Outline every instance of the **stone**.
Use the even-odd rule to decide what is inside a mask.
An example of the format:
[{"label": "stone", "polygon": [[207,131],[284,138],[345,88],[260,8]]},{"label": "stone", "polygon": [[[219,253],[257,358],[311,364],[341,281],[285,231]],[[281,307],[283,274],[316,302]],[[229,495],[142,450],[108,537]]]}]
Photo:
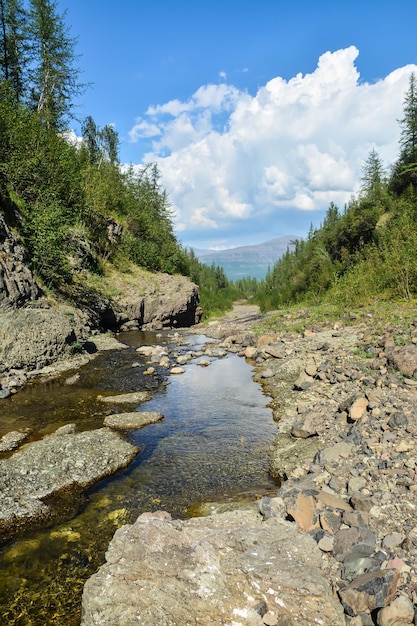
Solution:
[{"label": "stone", "polygon": [[267,624],[309,626],[315,622],[325,626],[344,626],[345,622],[342,606],[335,599],[329,584],[320,572],[322,554],[311,537],[298,531],[296,525],[278,518],[263,521],[257,510],[236,510],[201,518],[174,520],[151,513],[140,516],[134,524],[117,530],[106,554],[106,563],[84,584],[81,626],[140,623],[144,626],[170,626],[202,623],[206,626],[217,626],[221,624],[260,625]]},{"label": "stone", "polygon": [[172,367],[170,371],[170,374],[175,375],[179,375],[184,373],[185,371],[182,367],[176,366],[174,367]]},{"label": "stone", "polygon": [[384,571],[370,572],[362,575],[356,578],[348,585],[339,591],[340,598],[347,614],[353,616],[357,615],[362,612],[369,613],[378,608],[382,608],[390,604],[396,595],[399,578],[399,572],[395,570],[386,570]]},{"label": "stone", "polygon": [[265,379],[273,378],[275,374],[274,375],[274,371],[270,368],[265,368],[267,369],[262,370],[259,375],[260,375],[260,378]]},{"label": "stone", "polygon": [[417,346],[409,343],[408,345],[395,347],[388,352],[388,362],[398,370],[402,374],[409,376],[414,376],[415,372],[417,369]]},{"label": "stone", "polygon": [[257,353],[257,348],[252,346],[247,346],[245,349],[245,353],[244,353],[246,358],[251,359],[255,358]]},{"label": "stone", "polygon": [[319,524],[316,513],[316,504],[313,496],[308,496],[300,492],[297,496],[294,506],[288,507],[287,510],[288,515],[292,517],[299,527],[308,533],[315,528],[319,528]]},{"label": "stone", "polygon": [[149,411],[142,411],[140,412],[133,412],[114,414],[106,416],[104,420],[104,426],[118,430],[137,430],[147,425],[161,421],[164,417],[162,413]]},{"label": "stone", "polygon": [[403,412],[397,411],[390,418],[388,422],[389,426],[394,429],[399,428],[406,428],[408,424],[408,420],[406,415]]},{"label": "stone", "polygon": [[316,425],[319,417],[316,412],[310,411],[303,415],[301,420],[293,424],[291,431],[292,436],[305,439],[313,436],[317,435],[317,427]]},{"label": "stone", "polygon": [[211,361],[208,359],[200,359],[197,363],[198,366],[203,367],[208,367],[210,365]]},{"label": "stone", "polygon": [[299,374],[299,375],[294,383],[294,389],[298,391],[303,391],[308,390],[311,386],[313,384],[314,380],[311,376],[308,376],[304,371]]},{"label": "stone", "polygon": [[356,421],[360,419],[365,413],[368,406],[368,400],[364,397],[358,397],[349,408],[349,416],[351,420]]},{"label": "stone", "polygon": [[124,394],[120,394],[113,396],[108,396],[98,395],[97,400],[107,403],[120,404],[133,404],[142,403],[147,401],[151,399],[151,394],[146,391],[142,391],[138,392],[133,392]]},{"label": "stone", "polygon": [[13,450],[23,443],[27,439],[31,432],[30,428],[19,431],[12,431],[2,436],[0,440],[0,452],[4,452]]},{"label": "stone", "polygon": [[392,603],[379,611],[377,617],[377,622],[378,626],[403,626],[414,623],[414,607],[411,601],[407,597],[400,595],[392,601]]},{"label": "stone", "polygon": [[281,359],[285,358],[286,354],[285,350],[285,346],[281,344],[282,345],[272,345],[264,347],[263,352],[267,355],[272,357],[276,359]]},{"label": "stone", "polygon": [[397,547],[401,545],[405,539],[405,535],[402,535],[404,534],[398,532],[394,532],[389,534],[384,537],[382,543],[382,547],[387,550],[389,550],[395,547]]},{"label": "stone", "polygon": [[319,462],[325,465],[337,461],[341,458],[348,458],[352,453],[353,448],[353,444],[342,441],[321,450],[319,454]]},{"label": "stone", "polygon": [[336,544],[334,550],[334,555],[337,560],[342,562],[359,558],[369,556],[375,551],[376,545],[376,536],[366,527],[360,528],[353,527],[339,530],[335,535],[336,539]]}]

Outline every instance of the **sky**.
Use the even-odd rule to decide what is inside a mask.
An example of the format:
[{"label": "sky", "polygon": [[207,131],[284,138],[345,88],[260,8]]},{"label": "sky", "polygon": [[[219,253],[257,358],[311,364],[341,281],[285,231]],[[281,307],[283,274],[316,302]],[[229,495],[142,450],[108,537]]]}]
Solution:
[{"label": "sky", "polygon": [[[374,148],[388,170],[398,156],[404,98],[412,71],[417,71],[417,40],[415,36],[417,1],[405,0],[57,0],[58,12],[65,12],[70,35],[77,39],[76,50],[81,82],[90,85],[77,103],[76,114],[80,120],[91,114],[98,125],[112,124],[119,135],[121,162],[139,167],[156,161],[171,204],[174,231],[179,241],[186,247],[221,249],[256,244],[284,235],[306,237],[310,226],[319,227],[331,201],[342,209],[360,187],[362,166]],[[74,120],[73,130],[79,134],[79,125]]]}]

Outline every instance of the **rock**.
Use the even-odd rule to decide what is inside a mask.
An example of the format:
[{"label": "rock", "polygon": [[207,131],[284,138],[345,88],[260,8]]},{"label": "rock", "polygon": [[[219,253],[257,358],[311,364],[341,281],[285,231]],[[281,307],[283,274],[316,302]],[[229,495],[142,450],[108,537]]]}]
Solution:
[{"label": "rock", "polygon": [[11,394],[11,393],[10,389],[6,388],[2,388],[4,389],[0,389],[0,399],[4,399],[8,398]]},{"label": "rock", "polygon": [[305,474],[307,470],[303,468],[307,463],[312,461],[320,447],[320,442],[318,438],[314,437],[306,439],[293,439],[290,434],[280,433],[275,438],[270,453],[270,472],[271,476],[279,481],[291,477],[296,477]]},{"label": "rock", "polygon": [[208,359],[200,359],[197,363],[198,366],[202,367],[206,367],[210,365],[211,361]]},{"label": "rock", "polygon": [[0,216],[0,309],[4,310],[12,308],[18,308],[31,301],[38,299],[41,295],[41,291],[35,280],[29,268],[29,260],[25,251],[19,241],[11,231],[7,225],[3,216]]},{"label": "rock", "polygon": [[72,515],[78,504],[78,497],[83,489],[127,466],[137,454],[139,448],[124,441],[114,432],[106,428],[74,434],[53,435],[27,445],[9,458],[0,461],[0,483],[2,494],[2,506],[0,510],[0,532],[2,541],[16,532],[28,528],[41,526],[53,519]]},{"label": "rock", "polygon": [[263,347],[263,352],[267,355],[277,359],[282,359],[286,357],[285,346],[281,344],[274,344],[276,345],[271,345]]},{"label": "rock", "polygon": [[406,428],[408,424],[408,420],[406,415],[403,412],[397,411],[390,418],[388,422],[389,426],[394,429],[399,428]]},{"label": "rock", "polygon": [[363,397],[359,397],[353,402],[349,409],[349,416],[351,420],[356,421],[362,417],[366,411],[368,404],[367,398]]},{"label": "rock", "polygon": [[142,391],[138,392],[133,392],[124,394],[120,394],[115,396],[108,396],[98,395],[97,400],[107,403],[122,404],[131,404],[142,403],[147,401],[151,399],[151,394],[146,391]]},{"label": "rock", "polygon": [[105,417],[104,422],[104,426],[118,430],[137,430],[149,424],[152,424],[162,420],[164,417],[162,413],[147,411],[143,411],[139,412],[134,412],[114,414]]},{"label": "rock", "polygon": [[244,354],[246,358],[251,359],[255,358],[257,353],[257,348],[252,346],[247,346]]},{"label": "rock", "polygon": [[25,369],[33,370],[40,369],[54,362],[68,353],[71,345],[76,341],[76,337],[68,319],[64,316],[52,309],[28,308],[9,312],[0,312],[0,371],[7,371],[13,369]]},{"label": "rock", "polygon": [[146,626],[202,623],[206,626],[216,626],[220,624],[263,625],[266,614],[270,624],[296,624],[306,626],[319,622],[324,626],[344,626],[345,622],[341,605],[335,601],[330,587],[320,573],[321,553],[310,536],[299,534],[295,525],[278,518],[263,521],[256,511],[238,510],[207,517],[173,521],[161,512],[142,514],[132,526],[124,526],[116,532],[107,552],[105,564],[89,579],[84,587],[82,609],[82,626],[140,623]]},{"label": "rock", "polygon": [[29,429],[25,429],[21,431],[13,431],[8,433],[1,437],[0,442],[0,452],[10,451],[16,448],[26,440],[32,431]]},{"label": "rock", "polygon": [[337,461],[341,458],[348,458],[352,454],[353,446],[352,444],[342,441],[329,447],[322,449],[319,454],[319,460],[321,464],[325,465]]},{"label": "rock", "polygon": [[395,570],[384,570],[386,571],[370,572],[362,575],[353,580],[348,586],[339,591],[339,595],[348,615],[355,616],[362,612],[369,613],[378,608],[382,608],[390,604],[395,597],[399,578],[399,572]]},{"label": "rock", "polygon": [[294,383],[294,389],[298,391],[304,391],[310,388],[314,381],[314,379],[310,376],[304,372],[301,372]]},{"label": "rock", "polygon": [[337,560],[343,562],[369,556],[375,551],[376,545],[376,536],[368,528],[364,527],[360,528],[353,527],[339,530],[336,534],[336,544],[334,550],[334,555]]},{"label": "rock", "polygon": [[417,369],[417,346],[412,344],[408,345],[395,347],[388,352],[388,362],[392,365],[402,374],[413,377]]},{"label": "rock", "polygon": [[262,370],[259,375],[261,379],[266,379],[273,378],[275,374],[274,375],[274,371],[270,368],[265,368],[267,369]]},{"label": "rock", "polygon": [[189,327],[199,322],[202,315],[202,310],[200,306],[198,287],[186,277],[178,275],[174,276],[160,273],[152,275],[152,282],[144,283],[142,276],[143,289],[137,287],[140,282],[140,269],[136,278],[133,272],[129,283],[126,276],[123,293],[112,298],[102,316],[102,323],[108,327],[116,326],[118,327],[132,321],[140,328],[151,330],[157,330],[164,327]]},{"label": "rock", "polygon": [[176,366],[175,366],[171,368],[170,373],[170,374],[177,375],[183,374],[185,371],[182,367]]},{"label": "rock", "polygon": [[303,438],[304,439],[317,435],[317,428],[316,424],[318,420],[318,414],[312,411],[310,411],[302,416],[302,420],[297,422],[292,426],[291,433],[293,437]]},{"label": "rock", "polygon": [[412,602],[406,597],[401,595],[394,599],[392,603],[378,612],[377,621],[378,626],[403,626],[414,623],[414,608]]}]

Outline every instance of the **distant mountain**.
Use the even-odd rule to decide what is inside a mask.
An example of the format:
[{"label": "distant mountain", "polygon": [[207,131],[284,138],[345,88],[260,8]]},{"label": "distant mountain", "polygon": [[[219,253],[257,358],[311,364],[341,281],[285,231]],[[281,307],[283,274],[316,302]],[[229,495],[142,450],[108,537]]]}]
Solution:
[{"label": "distant mountain", "polygon": [[221,266],[229,279],[234,281],[246,277],[253,277],[259,279],[265,278],[268,268],[272,268],[278,259],[286,252],[287,248],[296,237],[288,235],[272,239],[260,244],[244,246],[223,250],[216,250],[192,249],[199,261],[207,265],[215,264]]}]

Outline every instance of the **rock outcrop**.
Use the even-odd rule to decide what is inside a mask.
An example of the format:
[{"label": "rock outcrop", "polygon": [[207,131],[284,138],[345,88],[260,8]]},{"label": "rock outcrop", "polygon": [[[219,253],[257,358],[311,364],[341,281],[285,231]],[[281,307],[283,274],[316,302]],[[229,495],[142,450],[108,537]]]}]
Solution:
[{"label": "rock outcrop", "polygon": [[25,250],[7,225],[3,217],[0,214],[0,310],[21,307],[29,301],[37,299],[41,295],[41,291],[28,267],[28,259]]},{"label": "rock outcrop", "polygon": [[193,626],[198,623],[207,626],[258,626],[284,624],[335,626],[344,626],[345,622],[342,607],[335,599],[321,569],[321,554],[312,538],[299,532],[296,526],[277,517],[263,518],[256,509],[235,511],[181,521],[172,519],[168,512],[143,513],[133,525],[122,527],[116,532],[106,555],[106,563],[85,584],[83,596],[82,626],[100,626],[118,624],[128,626],[139,623],[145,626]]}]

